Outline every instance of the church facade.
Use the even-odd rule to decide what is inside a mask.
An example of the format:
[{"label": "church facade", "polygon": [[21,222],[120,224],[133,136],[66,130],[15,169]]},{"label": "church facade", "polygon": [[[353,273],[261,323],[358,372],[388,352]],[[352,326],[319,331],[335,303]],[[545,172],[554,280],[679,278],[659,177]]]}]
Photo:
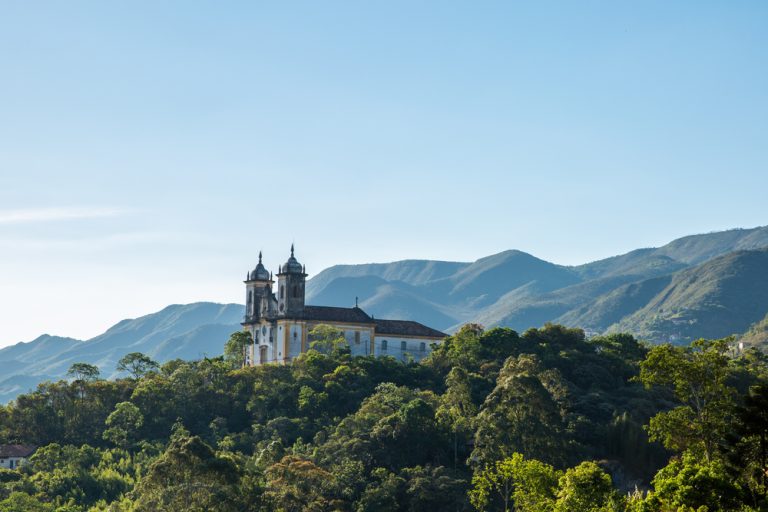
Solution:
[{"label": "church facade", "polygon": [[414,321],[377,319],[369,315],[357,306],[351,308],[305,305],[305,287],[307,274],[304,267],[296,260],[293,245],[289,259],[279,267],[277,275],[277,290],[273,291],[274,282],[272,274],[263,265],[261,252],[256,268],[248,273],[245,281],[246,289],[246,312],[242,327],[252,335],[253,344],[245,355],[247,364],[253,366],[266,363],[286,363],[308,350],[311,339],[310,331],[317,325],[330,325],[342,331],[353,355],[392,356],[403,361],[420,360],[431,352],[431,344],[441,342],[447,335],[441,332]]}]

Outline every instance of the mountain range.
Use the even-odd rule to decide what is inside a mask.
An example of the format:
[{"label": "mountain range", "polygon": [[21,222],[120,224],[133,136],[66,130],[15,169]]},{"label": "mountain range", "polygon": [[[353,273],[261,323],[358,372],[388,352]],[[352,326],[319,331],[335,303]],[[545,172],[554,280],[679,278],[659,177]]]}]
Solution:
[{"label": "mountain range", "polygon": [[3,376],[0,380],[0,402],[5,402],[47,380],[58,380],[65,377],[68,369],[75,362],[85,362],[97,365],[106,378],[118,376],[115,369],[119,359],[128,353],[141,352],[161,362],[177,358],[190,360],[210,356],[219,356],[222,352],[224,343],[234,331],[239,330],[245,307],[235,304],[195,303],[186,305],[171,305],[158,312],[135,319],[124,320],[116,324],[100,335],[85,341],[49,335],[43,335],[30,342],[13,345],[0,350],[0,370]]},{"label": "mountain range", "polygon": [[465,322],[477,322],[487,326],[507,326],[521,331],[550,321],[578,327],[591,332],[628,331],[653,342],[676,341],[685,342],[697,337],[718,337],[746,331],[768,313],[768,226],[688,236],[658,248],[638,249],[625,254],[577,266],[556,265],[520,251],[507,251],[468,263],[409,260],[386,264],[338,265],[325,270],[308,282],[308,301],[319,304],[346,306],[358,296],[361,307],[375,316],[414,319],[451,332]]},{"label": "mountain range", "polygon": [[[627,331],[651,342],[686,342],[699,337],[715,338],[740,333],[749,346],[768,343],[768,226],[687,236],[658,248],[646,248],[578,266],[561,266],[514,249],[469,262],[409,260],[387,263],[330,266],[307,282],[307,303],[331,306],[351,306],[358,300],[361,308],[376,317],[414,320],[450,332],[467,322],[478,322],[487,327],[508,326],[520,331],[549,322],[584,328],[588,333]],[[174,358],[191,359],[222,354],[223,343],[239,326],[245,308],[237,304],[196,303],[169,306],[156,313],[120,322],[95,338],[83,341],[47,335],[0,350],[0,401],[6,401],[44,381],[63,378],[72,362],[86,362],[100,366],[104,377],[114,377],[116,362],[128,352],[142,352],[161,362]]]}]

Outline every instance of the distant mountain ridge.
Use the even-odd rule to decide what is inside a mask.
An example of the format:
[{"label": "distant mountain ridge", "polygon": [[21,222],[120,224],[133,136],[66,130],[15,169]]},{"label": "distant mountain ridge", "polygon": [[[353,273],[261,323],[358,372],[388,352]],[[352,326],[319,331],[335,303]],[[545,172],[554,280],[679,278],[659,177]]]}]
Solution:
[{"label": "distant mountain ridge", "polygon": [[[768,344],[768,333],[768,227],[756,227],[682,237],[658,248],[646,248],[578,266],[561,266],[514,249],[469,262],[415,260],[357,265],[337,265],[322,271],[307,282],[307,304],[351,307],[357,298],[361,307],[375,317],[415,320],[448,332],[466,322],[479,322],[487,327],[508,326],[520,331],[552,321],[598,333],[625,330],[653,342],[685,342],[697,337],[716,337],[750,331],[750,344]],[[117,360],[128,352],[140,351],[161,362],[175,358],[190,359],[220,355],[228,335],[239,329],[245,307],[235,304],[198,303],[172,306],[137,319],[123,320],[100,335],[87,341],[44,335],[30,342],[0,349],[0,401],[6,401],[44,381],[62,378],[73,361],[97,364],[105,376],[113,378]]]},{"label": "distant mountain ridge", "polygon": [[85,341],[46,335],[27,343],[21,343],[0,349],[0,368],[4,377],[0,380],[0,401],[4,402],[46,380],[62,379],[73,362],[85,362],[99,366],[104,377],[116,377],[115,368],[119,359],[129,352],[142,352],[160,362],[176,358],[187,359],[198,359],[205,356],[219,356],[222,352],[224,343],[232,332],[240,329],[245,307],[235,304],[219,304],[203,302],[185,305],[171,305],[158,312],[133,319],[121,321],[100,335]]},{"label": "distant mountain ridge", "polygon": [[[681,329],[683,319],[653,322],[645,317],[661,314],[648,304],[674,281],[676,290],[680,290],[684,280],[691,291],[705,281],[699,277],[706,275],[710,288],[718,289],[717,272],[740,265],[751,251],[768,247],[768,226],[687,236],[673,241],[659,248],[647,248],[581,265],[569,267],[552,264],[519,251],[507,251],[469,263],[410,260],[386,264],[346,265],[327,268],[308,283],[308,301],[345,307],[358,296],[362,307],[376,316],[398,315],[428,323],[440,329],[451,330],[468,321],[476,321],[488,327],[499,325],[522,330],[552,321],[600,332],[623,328],[654,341],[685,341],[697,336],[713,336],[716,331],[710,322],[695,318],[688,319],[691,328]],[[687,293],[688,302],[672,306],[716,318],[715,312],[727,310],[701,307],[695,301],[704,300],[737,303],[732,296],[740,294],[730,285],[723,294]],[[721,322],[722,328],[742,332],[768,312],[768,305],[757,291],[751,289],[755,299],[737,321]],[[759,282],[768,269],[759,264],[743,267],[744,279],[739,283]],[[719,267],[702,265],[740,250],[741,256],[723,260]],[[763,315],[753,319],[754,312],[761,310]]]}]

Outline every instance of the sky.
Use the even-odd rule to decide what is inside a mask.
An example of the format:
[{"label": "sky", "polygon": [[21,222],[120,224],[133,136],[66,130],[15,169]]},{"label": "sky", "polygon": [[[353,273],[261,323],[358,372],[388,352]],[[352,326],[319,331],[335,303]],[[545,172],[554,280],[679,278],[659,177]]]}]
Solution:
[{"label": "sky", "polygon": [[579,264],[643,247],[661,245],[681,235],[768,224],[768,3],[763,1],[525,2],[388,1],[384,2],[26,1],[0,0],[0,346],[30,340],[44,333],[87,339],[120,320],[153,312],[169,304],[200,301],[243,302],[243,278],[263,249],[265,264],[273,269],[287,258],[291,242],[310,275],[334,264],[420,259],[469,261],[508,249],[518,249],[559,264]]}]

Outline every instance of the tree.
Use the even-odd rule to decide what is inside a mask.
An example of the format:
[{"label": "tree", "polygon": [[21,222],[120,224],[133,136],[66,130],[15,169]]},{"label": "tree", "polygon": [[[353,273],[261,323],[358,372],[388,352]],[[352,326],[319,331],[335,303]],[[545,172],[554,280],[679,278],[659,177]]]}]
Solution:
[{"label": "tree", "polygon": [[116,405],[115,409],[108,417],[105,422],[107,429],[103,434],[103,438],[122,448],[128,448],[132,441],[136,438],[138,429],[143,425],[144,418],[139,408],[130,402],[121,402]]},{"label": "tree", "polygon": [[404,500],[405,479],[388,471],[384,468],[376,468],[371,473],[370,482],[357,502],[356,512],[388,512],[400,509],[399,503]]},{"label": "tree", "polygon": [[742,504],[740,487],[727,472],[723,463],[716,459],[708,461],[691,452],[686,452],[680,457],[674,457],[667,466],[661,469],[652,480],[654,490],[646,500],[653,510],[704,510],[712,512],[740,510]]},{"label": "tree", "polygon": [[458,457],[458,437],[470,435],[473,429],[473,421],[478,409],[472,401],[471,390],[467,372],[459,367],[454,367],[449,373],[446,379],[447,389],[445,393],[441,398],[441,403],[436,412],[436,417],[439,423],[449,428],[453,435],[454,469],[457,469]]},{"label": "tree", "polygon": [[70,367],[67,373],[68,376],[74,377],[74,381],[89,382],[97,380],[100,376],[100,371],[97,366],[86,363],[73,363]]},{"label": "tree", "polygon": [[253,339],[250,333],[246,331],[238,331],[233,333],[225,344],[224,351],[224,358],[231,363],[233,367],[241,367],[245,365],[247,351],[253,344]]},{"label": "tree", "polygon": [[555,503],[558,480],[561,474],[551,466],[534,459],[526,460],[521,453],[514,453],[511,457],[498,461],[475,474],[472,480],[472,489],[469,494],[472,505],[480,511],[501,509],[505,512],[512,510],[523,512],[545,512],[552,511]]},{"label": "tree", "polygon": [[587,461],[567,470],[565,474],[560,478],[557,499],[554,509],[555,512],[595,512],[612,511],[619,498],[612,484],[611,477],[606,473],[595,463]]},{"label": "tree", "polygon": [[[73,363],[70,367],[67,373],[68,376],[74,377],[74,381],[77,385],[79,397],[81,401],[85,398],[87,385],[89,383],[98,380],[100,376],[100,371],[97,366],[86,363]],[[72,417],[81,418],[81,411],[76,409],[75,413]]]},{"label": "tree", "polygon": [[510,357],[500,372],[495,388],[486,399],[475,421],[478,426],[475,438],[475,448],[470,459],[478,467],[511,456],[515,452],[553,464],[564,463],[565,457],[566,436],[559,402],[564,386],[557,370],[545,370],[536,356],[524,354],[516,358]]},{"label": "tree", "polygon": [[172,439],[166,451],[150,465],[146,475],[141,479],[134,492],[136,500],[136,512],[176,512],[182,510],[192,512],[203,512],[211,510],[234,512],[242,510],[238,492],[239,474],[236,463],[228,458],[217,456],[209,446],[196,436],[191,436],[177,428],[177,433]]},{"label": "tree", "polygon": [[349,352],[349,347],[344,335],[343,331],[330,325],[320,324],[313,328],[309,333],[310,342],[309,347],[313,350],[328,355],[334,354],[338,355]]},{"label": "tree", "polygon": [[275,506],[274,510],[279,510],[287,512],[297,512],[309,510],[338,510],[332,507],[332,500],[327,497],[332,491],[335,481],[334,475],[326,470],[316,465],[311,461],[298,456],[286,456],[281,460],[268,468],[266,472],[267,481],[265,497],[269,502]]},{"label": "tree", "polygon": [[737,419],[733,433],[734,437],[729,455],[732,466],[749,487],[753,493],[765,499],[768,495],[768,384],[763,383],[750,387],[744,399],[743,405],[737,408]]},{"label": "tree", "polygon": [[418,466],[410,468],[405,468],[400,474],[406,479],[404,488],[405,494],[404,501],[407,501],[407,510],[416,512],[425,511],[446,511],[463,502],[466,498],[466,480],[460,477],[458,473],[441,466],[436,467],[428,466]]},{"label": "tree", "polygon": [[688,347],[675,347],[669,344],[652,347],[645,360],[641,362],[639,379],[645,387],[662,386],[669,388],[681,405],[669,411],[661,412],[651,418],[648,430],[650,439],[662,442],[665,447],[673,451],[698,450],[710,461],[727,432],[733,412],[735,389],[728,385],[727,380],[730,374],[727,352],[730,338],[716,340],[697,340]]},{"label": "tree", "polygon": [[446,370],[457,366],[467,370],[477,371],[483,350],[480,339],[485,329],[479,324],[470,323],[464,325],[453,335],[446,338],[443,342],[439,344],[426,360],[429,365]]},{"label": "tree", "polygon": [[142,353],[138,352],[134,352],[126,355],[118,361],[117,370],[123,372],[129,373],[133,379],[137,379],[143,376],[150,371],[155,370],[159,367],[158,363]]},{"label": "tree", "polygon": [[42,503],[35,498],[27,494],[20,492],[12,492],[9,497],[1,501],[0,502],[0,512],[53,512],[54,508],[52,505],[46,503]]}]

